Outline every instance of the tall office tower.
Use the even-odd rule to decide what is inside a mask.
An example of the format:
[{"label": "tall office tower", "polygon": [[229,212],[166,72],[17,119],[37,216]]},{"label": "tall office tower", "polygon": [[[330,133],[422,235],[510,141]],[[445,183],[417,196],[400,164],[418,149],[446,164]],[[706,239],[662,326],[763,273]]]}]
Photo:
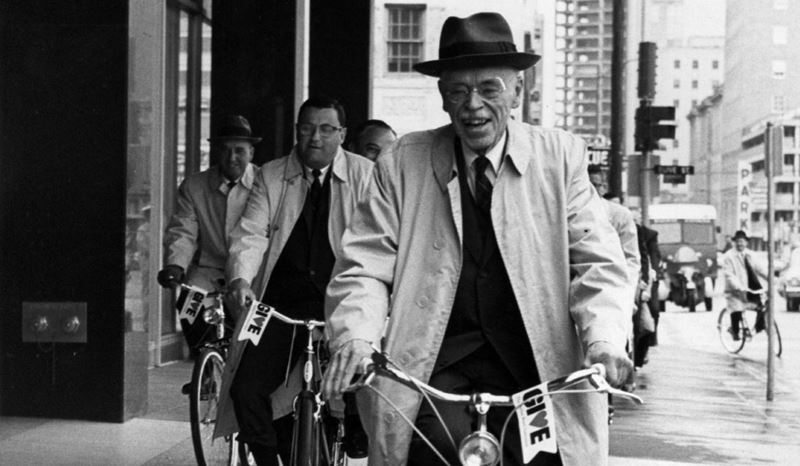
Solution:
[{"label": "tall office tower", "polygon": [[556,0],[555,5],[555,35],[556,57],[555,73],[556,77],[555,98],[556,125],[583,136],[592,144],[605,144],[609,136],[611,119],[611,67],[613,36],[613,0]]}]

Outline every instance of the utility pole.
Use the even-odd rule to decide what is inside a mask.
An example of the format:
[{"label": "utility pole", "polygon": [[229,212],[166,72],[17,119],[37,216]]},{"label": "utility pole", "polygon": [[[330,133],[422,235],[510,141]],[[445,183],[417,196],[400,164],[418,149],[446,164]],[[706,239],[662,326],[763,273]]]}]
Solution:
[{"label": "utility pole", "polygon": [[767,373],[766,396],[767,401],[772,401],[774,397],[774,365],[775,355],[774,350],[776,336],[773,331],[775,290],[774,281],[774,199],[775,191],[774,176],[782,171],[783,165],[783,125],[774,125],[768,122],[764,134],[764,140],[765,174],[767,186],[767,231],[768,253],[768,296],[765,320],[765,324],[768,337],[767,360]]},{"label": "utility pole", "polygon": [[[624,98],[623,94],[624,84],[625,24],[625,0],[614,0],[613,9],[613,41],[611,75],[611,109],[610,148],[608,157],[609,167],[609,191],[615,196],[621,199],[622,193],[622,166],[625,131],[624,120]],[[598,119],[601,111],[598,107]]]}]

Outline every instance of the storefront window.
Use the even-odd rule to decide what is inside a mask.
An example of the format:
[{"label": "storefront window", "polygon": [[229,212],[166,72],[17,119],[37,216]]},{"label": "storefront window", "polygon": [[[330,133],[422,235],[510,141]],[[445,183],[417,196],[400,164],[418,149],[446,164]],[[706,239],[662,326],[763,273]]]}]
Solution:
[{"label": "storefront window", "polygon": [[127,166],[126,250],[126,280],[125,303],[127,332],[146,332],[151,366],[183,357],[184,345],[172,306],[172,294],[161,290],[156,281],[156,275],[163,263],[163,232],[173,211],[177,187],[185,176],[208,165],[208,150],[211,50],[211,31],[208,1],[159,3],[157,8],[147,0],[129,0],[129,118]]}]

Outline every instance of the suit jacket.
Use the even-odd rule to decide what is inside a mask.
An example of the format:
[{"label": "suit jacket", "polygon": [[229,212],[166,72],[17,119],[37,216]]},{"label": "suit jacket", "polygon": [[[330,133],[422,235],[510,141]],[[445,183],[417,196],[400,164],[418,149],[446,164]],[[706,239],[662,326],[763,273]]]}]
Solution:
[{"label": "suit jacket", "polygon": [[[256,174],[253,189],[239,223],[231,234],[231,243],[227,269],[227,275],[230,281],[241,277],[249,282],[257,297],[263,296],[271,273],[303,210],[310,183],[304,175],[304,166],[294,149],[289,155],[266,163]],[[358,203],[363,201],[367,192],[366,188],[373,163],[366,158],[340,149],[334,158],[331,168],[328,236],[334,255],[338,256],[341,251],[340,243],[342,235]],[[246,314],[242,314],[237,324],[225,366],[215,436],[227,435],[239,431],[229,392],[245,347],[237,338]],[[292,400],[299,390],[299,384],[280,388],[272,396],[274,418],[290,413]]]},{"label": "suit jacket", "polygon": [[[510,279],[541,378],[546,381],[580,368],[584,348],[596,341],[608,341],[623,351],[630,320],[630,304],[633,300],[620,243],[597,194],[589,182],[584,144],[580,138],[559,130],[547,130],[509,120],[507,155],[493,188],[491,212],[498,248]],[[458,284],[463,254],[461,197],[454,152],[454,131],[451,126],[405,135],[377,160],[366,202],[360,205],[346,232],[326,299],[326,314],[332,351],[355,337],[379,344],[385,320],[388,316],[384,350],[410,374],[426,381],[430,378],[446,328]],[[563,395],[553,398],[561,456],[566,466],[606,463],[608,452],[607,402],[604,396]],[[363,418],[370,440],[370,464],[397,465],[406,463],[412,430],[388,404],[368,393],[359,393],[359,408],[370,413]],[[420,396],[380,377],[375,383],[413,421],[420,405]]]},{"label": "suit jacket", "polygon": [[175,211],[167,227],[164,238],[165,256],[165,264],[172,264],[180,266],[185,270],[187,283],[209,290],[217,288],[216,279],[224,278],[224,271],[228,253],[228,236],[240,218],[253,185],[255,165],[249,164],[239,182],[232,188],[228,187],[225,179],[216,166],[201,172],[187,176],[179,187]]}]

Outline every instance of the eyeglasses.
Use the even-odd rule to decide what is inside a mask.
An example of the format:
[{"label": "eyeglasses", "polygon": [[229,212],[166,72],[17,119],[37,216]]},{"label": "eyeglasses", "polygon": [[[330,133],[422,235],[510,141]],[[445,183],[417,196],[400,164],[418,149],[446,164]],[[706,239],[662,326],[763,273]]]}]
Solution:
[{"label": "eyeglasses", "polygon": [[444,97],[451,103],[459,105],[468,100],[474,90],[484,101],[492,101],[498,99],[507,89],[505,82],[499,77],[495,77],[482,82],[476,86],[468,86],[464,84],[458,84],[450,85],[444,84]]},{"label": "eyeglasses", "polygon": [[316,125],[308,123],[301,124],[297,124],[296,129],[299,134],[303,136],[311,136],[318,129],[321,137],[325,138],[330,137],[337,132],[345,128],[342,127],[337,127],[332,125],[326,124]]}]

